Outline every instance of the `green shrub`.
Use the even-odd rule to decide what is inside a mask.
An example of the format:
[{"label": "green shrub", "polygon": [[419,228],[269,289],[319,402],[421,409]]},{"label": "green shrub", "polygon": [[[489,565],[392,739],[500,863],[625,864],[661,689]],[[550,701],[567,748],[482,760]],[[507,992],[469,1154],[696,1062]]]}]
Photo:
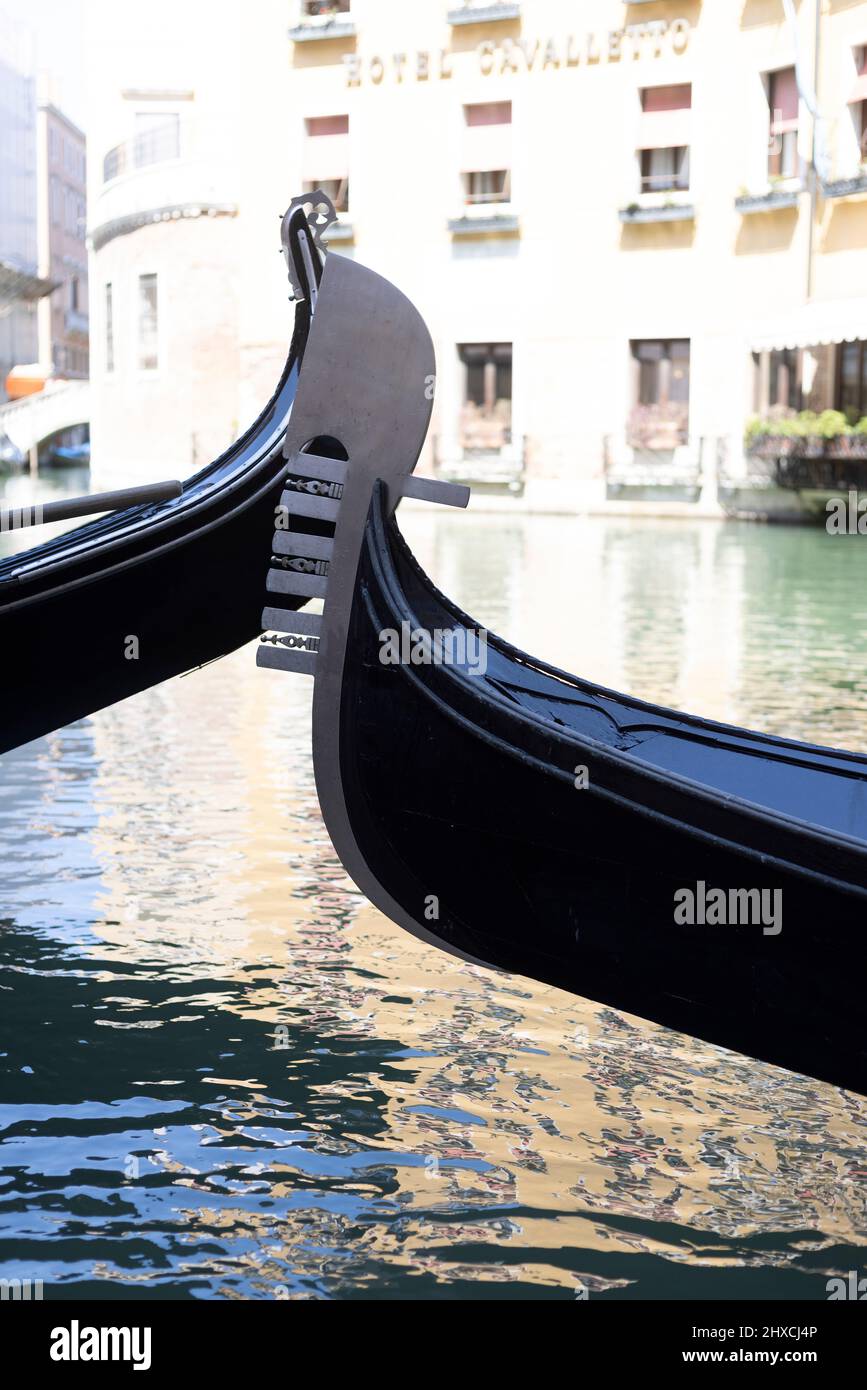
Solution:
[{"label": "green shrub", "polygon": [[[788,438],[814,438],[833,439],[853,433],[853,428],[842,411],[826,410],[820,413],[809,411],[772,418],[753,416],[748,420],[745,429],[745,441],[747,445],[767,436],[778,436]],[[860,434],[867,433],[867,416],[854,425],[854,432]]]}]

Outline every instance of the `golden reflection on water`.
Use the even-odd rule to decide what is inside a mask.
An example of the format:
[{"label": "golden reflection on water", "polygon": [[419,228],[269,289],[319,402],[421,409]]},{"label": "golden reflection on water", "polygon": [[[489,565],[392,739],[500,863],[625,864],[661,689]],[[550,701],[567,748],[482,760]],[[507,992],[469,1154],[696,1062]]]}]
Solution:
[{"label": "golden reflection on water", "polygon": [[[94,853],[101,867],[98,933],[120,958],[164,962],[176,972],[245,979],[244,995],[221,1002],[288,1044],[280,1061],[289,1077],[304,1074],[311,1056],[297,1049],[297,1029],[316,1048],[349,1054],[347,1068],[312,1089],[310,1111],[296,1120],[320,1156],[354,1158],[338,1190],[367,1204],[366,1218],[301,1198],[318,1183],[280,1149],[238,1181],[294,1203],[276,1225],[266,1211],[244,1213],[254,1246],[239,1257],[253,1291],[299,1296],[284,1283],[287,1263],[312,1293],[377,1290],[387,1278],[601,1293],[640,1284],[643,1297],[670,1287],[664,1269],[797,1271],[821,1280],[851,1262],[867,1237],[864,1147],[867,1104],[861,1099],[526,980],[467,965],[419,944],[362,901],[336,861],[318,814],[309,756],[310,690],[305,680],[256,671],[253,648],[94,718]],[[551,658],[643,694],[735,719],[752,660],[744,635],[743,564],[725,593],[706,553],[720,543],[710,525],[685,538],[660,527],[675,569],[693,575],[679,623],[649,607],[647,574],[643,614],[636,609],[636,575],[596,535],[571,584],[580,598],[573,612],[562,597],[568,560],[545,521],[499,528],[476,523],[469,544],[413,516],[407,528],[437,579],[470,609]],[[227,1098],[219,1139],[260,1121],[269,1104],[261,1075],[233,1072],[229,1060],[208,1082]],[[200,1179],[165,1153],[162,1166],[192,1191],[184,1220],[229,1242],[239,1213],[230,1205],[204,1210],[193,1198]],[[238,1290],[219,1261],[214,1282],[227,1295]],[[545,592],[561,593],[558,617],[540,601]],[[373,1104],[379,1122],[355,1126]],[[129,1026],[149,1026],[137,1004]],[[863,726],[867,701],[849,707]],[[794,727],[804,718],[802,705],[787,716]],[[387,1068],[375,1047],[389,1040]]]},{"label": "golden reflection on water", "polygon": [[[124,1201],[139,1201],[132,1230],[171,1229],[175,1280],[201,1279],[219,1297],[310,1297],[467,1290],[684,1298],[717,1277],[718,1297],[824,1297],[824,1278],[861,1265],[867,1232],[864,1100],[535,983],[468,965],[418,943],[364,902],[337,863],[318,813],[309,751],[310,683],[256,670],[254,647],[100,714],[2,767],[23,798],[15,825],[33,884],[28,921],[71,923],[78,952],[93,961],[102,992],[94,1027],[136,1071],[130,1088],[117,1082],[118,1105],[133,1088],[146,1106],[139,1132],[122,1140],[171,1191],[170,1217],[152,1193],[117,1178]],[[850,660],[846,681],[822,688],[821,662],[842,669],[844,624],[832,624],[818,653],[794,649],[819,624],[788,550],[775,561],[752,554],[759,540],[780,548],[779,533],[718,527],[460,518],[408,516],[405,529],[434,578],[466,608],[519,644],[608,684],[724,718],[799,731],[818,724],[836,742],[867,730],[864,672]],[[112,1241],[98,1223],[94,1277],[134,1288],[150,1283],[154,1271],[112,1257]],[[153,1096],[194,1107],[194,1119],[158,1117]],[[784,535],[782,547],[815,557],[821,549]],[[754,586],[771,572],[782,574],[769,597]],[[77,885],[86,902],[63,897]]]}]

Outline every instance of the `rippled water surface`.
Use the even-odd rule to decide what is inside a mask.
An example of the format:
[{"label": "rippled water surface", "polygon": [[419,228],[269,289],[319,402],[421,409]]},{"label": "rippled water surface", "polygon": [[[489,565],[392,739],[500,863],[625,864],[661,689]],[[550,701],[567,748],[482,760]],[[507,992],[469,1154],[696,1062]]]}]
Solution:
[{"label": "rippled water surface", "polygon": [[[828,1275],[865,1267],[865,1101],[837,1089],[786,1073],[525,980],[472,967],[421,946],[364,903],[336,861],[318,814],[309,753],[310,691],[305,679],[258,671],[253,647],[0,759],[0,924],[0,1277],[42,1278],[47,1297],[419,1297],[824,1297]],[[850,747],[867,747],[867,553],[862,542],[809,531],[732,524],[412,515],[404,526],[421,559],[443,588],[482,621],[537,653],[617,687],[718,717]]]}]

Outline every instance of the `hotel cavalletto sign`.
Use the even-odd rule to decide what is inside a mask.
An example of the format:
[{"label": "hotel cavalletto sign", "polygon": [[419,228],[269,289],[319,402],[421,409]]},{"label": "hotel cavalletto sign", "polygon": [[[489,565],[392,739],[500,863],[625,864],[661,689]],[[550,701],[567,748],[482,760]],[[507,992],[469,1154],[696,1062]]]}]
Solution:
[{"label": "hotel cavalletto sign", "polygon": [[[604,35],[593,33],[556,38],[480,43],[473,52],[482,75],[540,72],[617,62],[684,52],[690,42],[691,26],[686,18],[654,20],[609,31]],[[441,49],[392,54],[388,57],[345,54],[343,58],[348,86],[359,86],[367,81],[379,86],[388,78],[398,82],[446,79],[452,75],[453,52]]]}]

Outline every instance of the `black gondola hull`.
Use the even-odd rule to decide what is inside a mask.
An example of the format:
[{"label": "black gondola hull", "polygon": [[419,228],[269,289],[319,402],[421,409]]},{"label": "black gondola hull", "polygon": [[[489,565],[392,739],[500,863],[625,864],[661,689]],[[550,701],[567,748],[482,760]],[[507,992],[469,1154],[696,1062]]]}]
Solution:
[{"label": "black gondola hull", "polygon": [[275,463],[276,480],[253,503],[226,516],[213,516],[209,529],[198,529],[168,549],[130,560],[126,565],[77,584],[68,582],[36,603],[0,611],[0,633],[7,676],[0,688],[0,752],[4,752],[188,670],[227,654],[261,633],[260,616],[270,553],[269,544],[281,491],[282,461]]},{"label": "black gondola hull", "polygon": [[[274,526],[287,469],[282,445],[296,398],[322,266],[318,252],[309,250],[311,231],[298,199],[282,222],[284,250],[299,300],[288,357],[276,391],[251,427],[219,458],[185,483],[179,495],[160,503],[147,503],[104,516],[19,554],[0,559],[0,640],[4,678],[0,686],[0,753],[236,649],[259,635]],[[303,600],[289,597],[286,607],[297,608]]]},{"label": "black gondola hull", "polygon": [[[864,932],[867,915],[863,846],[806,833],[797,823],[688,786],[569,728],[510,705],[487,681],[473,681],[445,665],[382,664],[382,634],[408,621],[415,629],[464,621],[414,565],[378,497],[365,534],[343,668],[340,732],[341,787],[358,849],[373,878],[410,919],[448,948],[507,971],[517,972],[753,1056],[860,1091],[867,1091],[867,1056],[862,1015]],[[703,894],[715,888],[752,892],[767,917],[741,921],[678,921],[679,894],[689,889],[701,918]],[[562,700],[589,705],[587,693],[562,687]]]}]

